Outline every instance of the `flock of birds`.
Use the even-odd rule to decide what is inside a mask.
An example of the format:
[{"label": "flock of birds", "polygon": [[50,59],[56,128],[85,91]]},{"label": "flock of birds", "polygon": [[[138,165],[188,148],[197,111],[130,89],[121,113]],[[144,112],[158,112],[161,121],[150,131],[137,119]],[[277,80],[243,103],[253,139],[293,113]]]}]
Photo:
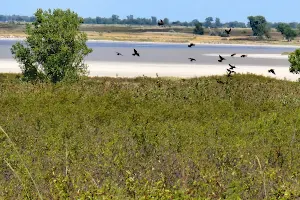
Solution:
[{"label": "flock of birds", "polygon": [[[229,68],[227,70],[227,76],[230,77],[232,73],[237,73],[233,70],[237,67],[229,63]],[[134,53],[131,55],[136,56],[140,56],[140,53],[135,49],[134,48]],[[219,56],[218,62],[222,62],[226,59],[220,55]],[[158,22],[158,26],[163,26],[164,24],[163,20],[159,20]],[[273,74],[276,75],[274,69],[269,69],[268,72]],[[225,29],[225,32],[229,35],[231,31],[231,28],[228,30]],[[190,48],[196,45],[193,43],[191,43],[187,45]],[[187,58],[192,62],[197,60],[194,58]],[[119,56],[123,56],[124,55],[119,52],[117,52],[115,53]],[[243,54],[240,57],[244,58],[248,56],[244,54]],[[231,58],[232,57],[236,56],[236,53],[231,54]]]}]

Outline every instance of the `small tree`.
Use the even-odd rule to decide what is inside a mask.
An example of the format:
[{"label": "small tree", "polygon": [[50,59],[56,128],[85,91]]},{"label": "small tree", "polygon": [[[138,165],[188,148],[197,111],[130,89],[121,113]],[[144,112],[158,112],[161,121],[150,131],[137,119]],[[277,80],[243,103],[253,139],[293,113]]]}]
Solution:
[{"label": "small tree", "polygon": [[297,32],[296,31],[292,29],[290,25],[285,23],[279,23],[277,27],[276,26],[277,31],[281,33],[288,41],[290,41],[296,37],[297,36]]},{"label": "small tree", "polygon": [[35,14],[36,20],[31,24],[27,24],[26,29],[27,36],[24,44],[19,42],[18,42],[12,46],[11,51],[14,57],[21,65],[21,68],[25,81],[32,81],[41,80],[39,81],[49,80],[54,83],[68,79],[77,79],[81,75],[85,75],[87,72],[87,67],[83,62],[83,58],[93,51],[86,46],[87,35],[79,31],[80,24],[83,23],[83,19],[69,9],[65,11],[59,9],[44,11],[42,9],[38,9]]},{"label": "small tree", "polygon": [[289,70],[291,73],[298,74],[300,73],[300,49],[296,49],[295,51],[290,54],[289,55],[288,60],[289,58],[290,66]]},{"label": "small tree", "polygon": [[202,23],[199,23],[199,22],[195,24],[195,27],[193,32],[195,33],[193,34],[203,35],[204,33],[204,28],[202,27]]},{"label": "small tree", "polygon": [[285,28],[284,34],[285,38],[289,41],[293,40],[296,36],[297,38],[297,32],[290,27],[286,29]]},{"label": "small tree", "polygon": [[250,25],[251,29],[252,27],[253,35],[255,36],[264,37],[262,36],[270,37],[269,33],[269,29],[268,24],[265,18],[266,17],[260,16],[249,16],[248,18]]}]

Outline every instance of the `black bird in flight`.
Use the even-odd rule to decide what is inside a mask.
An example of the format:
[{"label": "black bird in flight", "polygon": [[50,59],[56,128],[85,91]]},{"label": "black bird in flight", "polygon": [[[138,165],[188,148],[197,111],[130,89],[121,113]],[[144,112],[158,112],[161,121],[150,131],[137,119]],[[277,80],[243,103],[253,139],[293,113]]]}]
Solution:
[{"label": "black bird in flight", "polygon": [[118,55],[123,56],[121,53],[117,52],[115,53]]},{"label": "black bird in flight", "polygon": [[159,26],[163,26],[164,24],[163,20],[159,20],[158,23]]},{"label": "black bird in flight", "polygon": [[235,71],[228,69],[227,68],[228,74],[227,76],[230,77],[232,73],[235,73]]},{"label": "black bird in flight", "polygon": [[241,57],[247,57],[247,55],[243,55],[245,54],[241,55]]},{"label": "black bird in flight", "polygon": [[196,59],[192,58],[187,58],[190,59],[191,63],[193,61],[196,61]]},{"label": "black bird in flight", "polygon": [[228,30],[225,29],[225,32],[228,34],[230,34],[231,30],[231,28]]},{"label": "black bird in flight", "polygon": [[236,54],[237,53],[233,53],[232,55],[231,53],[231,57],[235,56]]},{"label": "black bird in flight", "polygon": [[131,54],[134,56],[136,55],[139,56],[141,55],[136,51],[138,50],[134,49],[134,54]]},{"label": "black bird in flight", "polygon": [[236,69],[236,67],[230,64],[229,63],[230,69],[231,70],[233,70],[235,67]]},{"label": "black bird in flight", "polygon": [[272,74],[276,75],[274,69],[271,69],[267,71],[270,73],[274,73]]},{"label": "black bird in flight", "polygon": [[190,47],[195,46],[195,44],[191,43],[187,46]]},{"label": "black bird in flight", "polygon": [[220,60],[217,61],[222,62],[223,60],[227,60],[225,58],[219,55]]}]

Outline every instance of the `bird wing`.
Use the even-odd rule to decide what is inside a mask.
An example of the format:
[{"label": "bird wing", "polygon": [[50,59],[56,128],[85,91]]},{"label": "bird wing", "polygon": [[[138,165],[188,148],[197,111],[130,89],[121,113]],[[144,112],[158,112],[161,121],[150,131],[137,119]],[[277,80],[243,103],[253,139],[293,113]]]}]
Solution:
[{"label": "bird wing", "polygon": [[219,57],[222,61],[224,58],[223,57],[219,55]]},{"label": "bird wing", "polygon": [[134,48],[134,53],[137,54],[137,50],[135,49]]}]

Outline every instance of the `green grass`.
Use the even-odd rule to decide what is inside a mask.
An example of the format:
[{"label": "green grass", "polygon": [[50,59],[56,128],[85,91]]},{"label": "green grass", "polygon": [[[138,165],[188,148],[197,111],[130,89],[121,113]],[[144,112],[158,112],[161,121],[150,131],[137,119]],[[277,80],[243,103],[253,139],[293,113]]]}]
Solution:
[{"label": "green grass", "polygon": [[[206,77],[189,79],[137,78],[133,79],[109,78],[89,78],[73,84],[32,84],[19,82],[12,74],[0,74],[0,124],[9,137],[0,132],[0,199],[38,199],[38,190],[44,199],[152,199],[239,199],[294,199],[300,196],[300,85],[296,82],[291,82],[252,75],[237,75],[229,79],[225,77]],[[217,83],[216,79],[222,80],[224,84]]]}]

